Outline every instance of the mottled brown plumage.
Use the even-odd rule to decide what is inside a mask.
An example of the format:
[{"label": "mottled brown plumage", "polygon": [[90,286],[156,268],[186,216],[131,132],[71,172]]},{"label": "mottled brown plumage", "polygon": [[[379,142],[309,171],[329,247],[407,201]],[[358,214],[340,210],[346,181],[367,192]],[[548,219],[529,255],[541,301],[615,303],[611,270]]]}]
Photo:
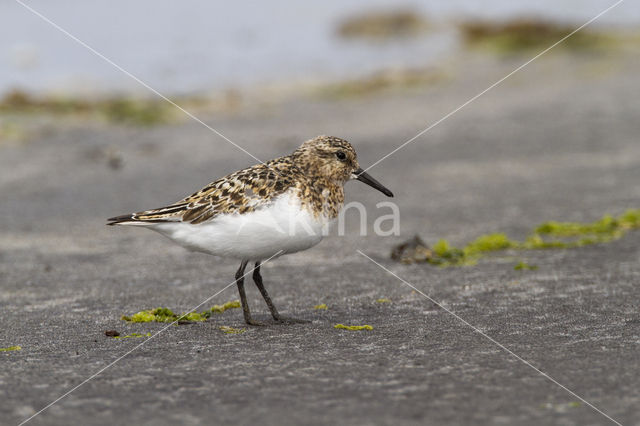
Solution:
[{"label": "mottled brown plumage", "polygon": [[[116,217],[109,219],[111,225],[121,222],[147,222],[182,221],[196,225],[213,219],[220,214],[247,213],[267,205],[277,196],[291,190],[301,201],[302,205],[316,216],[323,215],[329,218],[336,218],[344,201],[343,183],[352,178],[353,171],[359,169],[356,153],[350,143],[340,138],[327,136],[319,136],[304,143],[290,155],[278,158],[232,173],[209,184],[197,192],[169,206]],[[344,153],[345,160],[337,160],[337,152]]]}]

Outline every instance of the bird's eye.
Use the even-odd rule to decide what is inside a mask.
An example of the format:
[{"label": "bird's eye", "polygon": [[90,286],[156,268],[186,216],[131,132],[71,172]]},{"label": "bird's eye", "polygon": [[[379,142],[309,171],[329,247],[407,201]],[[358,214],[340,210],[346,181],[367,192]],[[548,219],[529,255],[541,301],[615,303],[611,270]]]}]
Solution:
[{"label": "bird's eye", "polygon": [[346,154],[342,151],[337,151],[336,153],[336,157],[341,161],[347,160],[346,159]]}]

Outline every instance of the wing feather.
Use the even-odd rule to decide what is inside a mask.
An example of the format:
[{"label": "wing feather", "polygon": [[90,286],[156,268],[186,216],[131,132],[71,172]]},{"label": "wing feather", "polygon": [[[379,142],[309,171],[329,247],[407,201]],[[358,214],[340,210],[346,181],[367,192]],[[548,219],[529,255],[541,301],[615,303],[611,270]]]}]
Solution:
[{"label": "wing feather", "polygon": [[305,176],[294,164],[289,157],[283,157],[264,164],[260,164],[234,173],[210,183],[199,191],[175,203],[162,208],[147,210],[127,215],[118,216],[108,219],[108,225],[124,224],[135,225],[142,225],[146,223],[154,223],[176,221],[180,221],[197,224],[206,222],[221,214],[244,213],[251,211],[266,205],[275,197],[290,189],[297,177]]}]

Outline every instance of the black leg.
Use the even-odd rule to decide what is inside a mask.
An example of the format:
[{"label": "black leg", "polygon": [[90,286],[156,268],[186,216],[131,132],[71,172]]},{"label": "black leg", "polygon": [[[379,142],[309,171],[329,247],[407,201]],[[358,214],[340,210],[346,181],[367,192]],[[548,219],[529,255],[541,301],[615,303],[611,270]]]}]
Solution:
[{"label": "black leg", "polygon": [[262,323],[256,321],[251,318],[249,307],[244,288],[244,272],[246,268],[248,261],[243,260],[239,268],[236,273],[235,277],[242,305],[245,322],[250,325],[262,325]]},{"label": "black leg", "polygon": [[255,268],[253,274],[253,279],[256,285],[263,297],[270,311],[272,316],[275,320],[279,322],[300,323],[307,323],[311,321],[308,321],[282,317],[278,312],[266,290],[264,286],[260,272],[260,261],[255,262]]},{"label": "black leg", "polygon": [[280,321],[281,318],[278,312],[266,290],[263,284],[262,279],[260,272],[260,267],[261,263],[259,261],[255,263],[255,268],[253,272],[253,279],[256,285],[264,299],[270,311],[272,316],[276,321]]}]

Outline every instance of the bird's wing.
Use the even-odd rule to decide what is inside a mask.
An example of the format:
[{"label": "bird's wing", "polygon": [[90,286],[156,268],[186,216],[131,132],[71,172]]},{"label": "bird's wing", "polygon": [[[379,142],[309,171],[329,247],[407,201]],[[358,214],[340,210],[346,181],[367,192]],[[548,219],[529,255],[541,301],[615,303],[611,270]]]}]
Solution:
[{"label": "bird's wing", "polygon": [[281,161],[276,168],[271,162],[266,164],[261,164],[238,171],[211,183],[195,193],[175,203],[165,207],[115,217],[108,219],[110,225],[121,224],[140,225],[163,222],[171,222],[180,221],[195,224],[206,222],[221,214],[237,213],[241,214],[255,210],[266,205],[275,197],[283,193],[293,185],[292,164],[282,166]]}]

